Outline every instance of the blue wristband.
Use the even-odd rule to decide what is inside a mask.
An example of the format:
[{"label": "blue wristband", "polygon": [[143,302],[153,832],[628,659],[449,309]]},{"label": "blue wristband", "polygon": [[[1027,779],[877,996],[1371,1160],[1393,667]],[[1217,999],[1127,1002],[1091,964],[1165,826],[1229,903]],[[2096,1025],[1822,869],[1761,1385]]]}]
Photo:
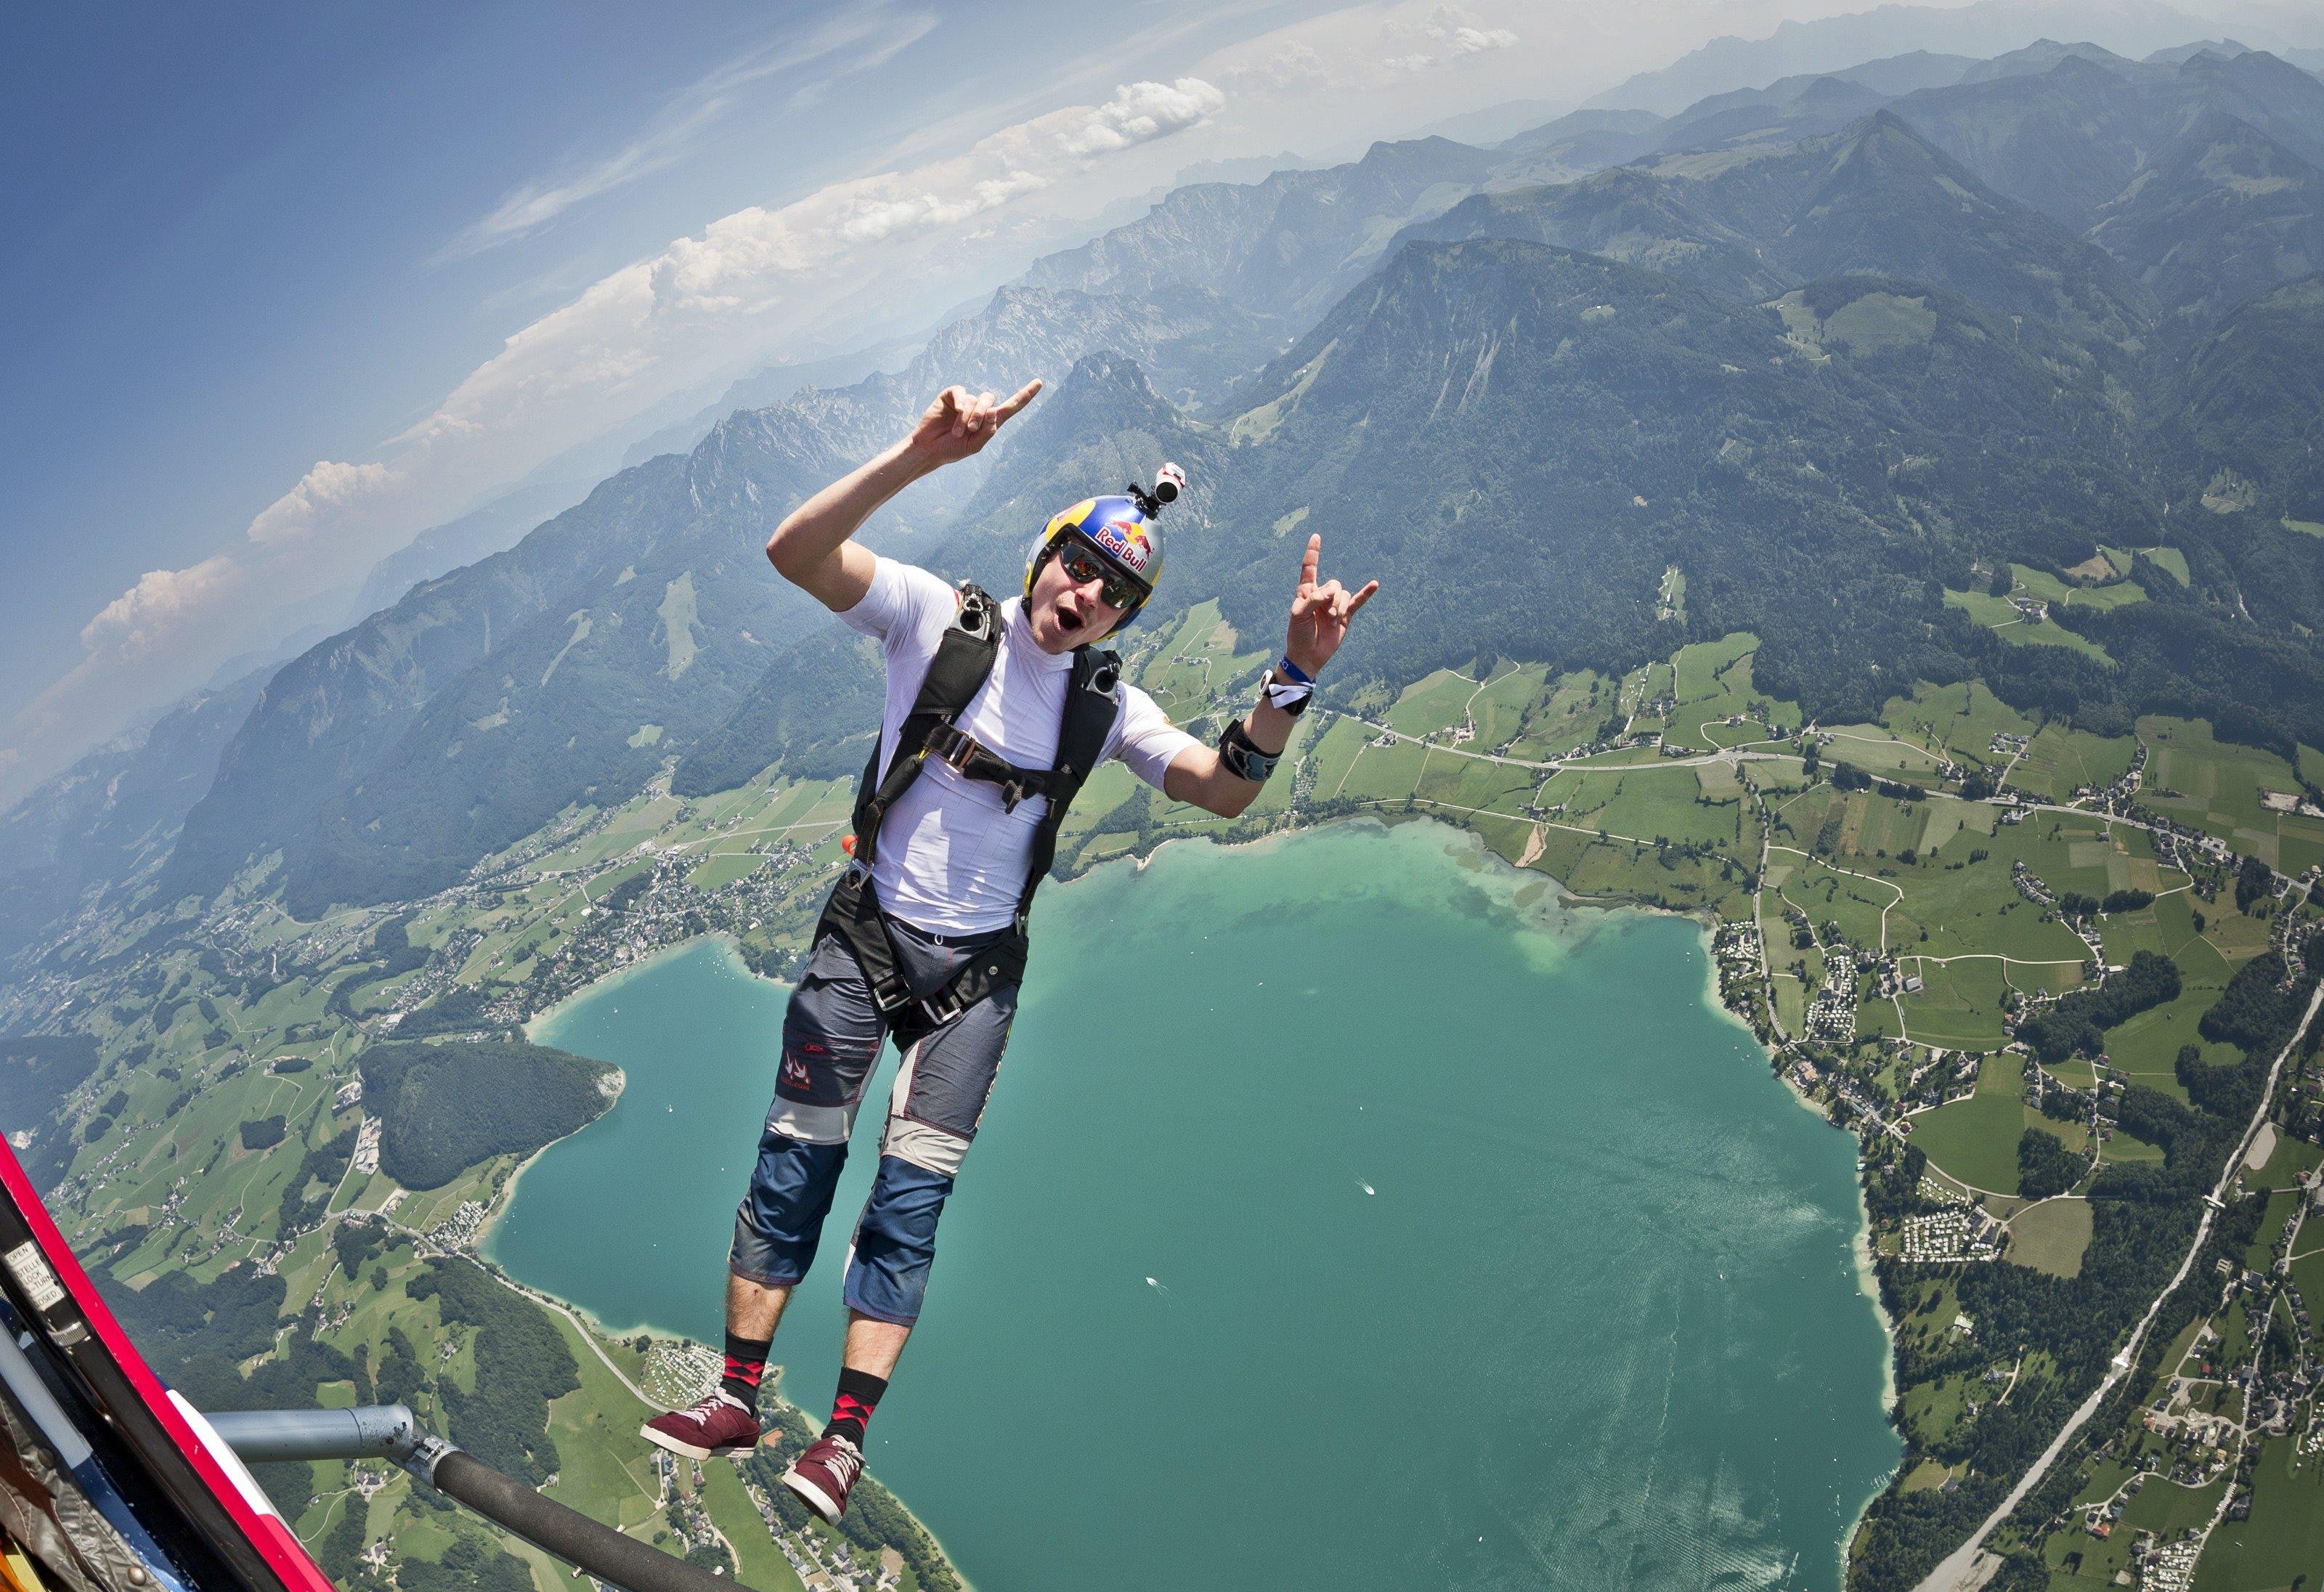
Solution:
[{"label": "blue wristband", "polygon": [[1314,678],[1299,668],[1286,654],[1275,665],[1277,671],[1284,679],[1295,684],[1312,686]]}]

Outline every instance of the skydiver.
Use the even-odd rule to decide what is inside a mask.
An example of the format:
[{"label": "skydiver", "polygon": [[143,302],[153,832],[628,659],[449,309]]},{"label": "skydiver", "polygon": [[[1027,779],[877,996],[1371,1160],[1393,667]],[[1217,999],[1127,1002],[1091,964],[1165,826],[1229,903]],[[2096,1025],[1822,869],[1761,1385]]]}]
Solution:
[{"label": "skydiver", "polygon": [[984,1109],[1016,1010],[1031,896],[1049,867],[1065,805],[1100,761],[1114,756],[1168,797],[1231,819],[1256,799],[1354,615],[1379,589],[1318,581],[1321,536],[1307,538],[1281,659],[1264,676],[1257,703],[1208,747],[1176,728],[1097,645],[1131,621],[1152,596],[1164,563],[1157,512],[1182,479],[1169,466],[1153,490],[1086,499],[1054,516],[1030,546],[1022,593],[1002,603],[866,548],[851,538],[877,508],[931,471],[976,454],[1041,391],[1037,379],[1002,402],[954,385],[937,395],[908,437],[810,498],[777,527],[765,548],[777,571],[884,648],[886,701],[881,735],[858,794],[852,860],[826,904],[783,1023],[776,1090],[730,1248],[724,1373],[719,1386],[694,1406],[646,1422],[646,1438],[688,1458],[747,1454],[761,1438],[755,1401],[773,1336],[793,1289],[808,1271],[883,1038],[893,1035],[902,1056],[890,1096],[878,1171],[845,1264],[845,1351],[829,1423],[780,1479],[825,1521],[837,1522],[863,1466],[863,1434],[922,1307],[939,1217]]}]

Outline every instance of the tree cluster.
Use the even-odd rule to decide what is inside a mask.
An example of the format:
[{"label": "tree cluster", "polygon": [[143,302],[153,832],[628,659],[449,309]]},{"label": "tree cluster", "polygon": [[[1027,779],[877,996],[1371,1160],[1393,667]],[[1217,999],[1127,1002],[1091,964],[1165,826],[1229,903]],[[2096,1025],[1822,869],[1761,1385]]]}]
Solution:
[{"label": "tree cluster", "polygon": [[475,1330],[475,1389],[471,1393],[447,1378],[436,1385],[456,1441],[484,1463],[537,1486],[559,1468],[555,1441],[549,1434],[549,1404],[581,1385],[571,1351],[543,1310],[493,1280],[472,1262],[461,1259],[432,1265],[407,1285],[412,1299],[438,1298],[444,1322]]},{"label": "tree cluster", "polygon": [[2104,1050],[2104,1031],[2119,1025],[2136,1014],[2177,998],[2182,987],[2179,969],[2168,957],[2144,949],[2135,954],[2129,965],[2098,986],[2072,991],[2018,1026],[2017,1037],[2030,1046],[2042,1062],[2054,1063],[2076,1054],[2097,1055]]},{"label": "tree cluster", "polygon": [[374,1045],[359,1057],[366,1105],[381,1121],[381,1168],[407,1188],[438,1188],[468,1167],[497,1155],[530,1153],[592,1121],[611,1101],[599,1086],[612,1068],[564,1052],[515,1041],[483,1041],[445,1044],[399,1043]]},{"label": "tree cluster", "polygon": [[2017,1154],[2020,1179],[2019,1193],[2030,1200],[2045,1199],[2070,1190],[2088,1168],[2086,1159],[2068,1149],[2059,1136],[2029,1126],[2021,1135]]}]

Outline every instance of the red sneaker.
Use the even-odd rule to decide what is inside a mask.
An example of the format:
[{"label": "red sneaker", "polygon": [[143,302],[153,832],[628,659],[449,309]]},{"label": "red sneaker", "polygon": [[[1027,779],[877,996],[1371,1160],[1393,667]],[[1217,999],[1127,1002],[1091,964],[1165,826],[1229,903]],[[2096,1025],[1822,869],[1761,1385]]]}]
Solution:
[{"label": "red sneaker", "polygon": [[753,1449],[761,1437],[757,1414],[722,1390],[716,1390],[690,1408],[661,1415],[641,1426],[641,1434],[652,1443],[692,1459],[747,1454]]},{"label": "red sneaker", "polygon": [[859,1447],[844,1436],[825,1435],[812,1444],[779,1479],[827,1523],[836,1524],[843,1514],[852,1486],[861,1474],[865,1460]]}]

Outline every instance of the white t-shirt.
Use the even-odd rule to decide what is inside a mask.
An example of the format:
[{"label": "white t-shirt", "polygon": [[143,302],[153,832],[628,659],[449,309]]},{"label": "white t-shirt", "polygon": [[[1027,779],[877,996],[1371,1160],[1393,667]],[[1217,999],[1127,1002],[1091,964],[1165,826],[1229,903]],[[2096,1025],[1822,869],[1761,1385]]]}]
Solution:
[{"label": "white t-shirt", "polygon": [[[1035,831],[1048,805],[1046,797],[1029,797],[1005,813],[998,787],[931,759],[882,822],[872,879],[880,904],[891,915],[933,934],[981,933],[1008,926],[1026,882]],[[1054,763],[1073,658],[1038,649],[1021,618],[1022,598],[1010,598],[1000,607],[1006,629],[990,677],[955,722],[962,732],[1014,765],[1047,769]],[[887,676],[880,767],[884,772],[942,637],[958,612],[958,593],[927,571],[880,557],[866,597],[839,616],[848,626],[882,641]],[[1119,689],[1123,704],[1099,759],[1119,756],[1136,775],[1159,790],[1171,760],[1197,741],[1173,726],[1149,695],[1124,681]]]}]

